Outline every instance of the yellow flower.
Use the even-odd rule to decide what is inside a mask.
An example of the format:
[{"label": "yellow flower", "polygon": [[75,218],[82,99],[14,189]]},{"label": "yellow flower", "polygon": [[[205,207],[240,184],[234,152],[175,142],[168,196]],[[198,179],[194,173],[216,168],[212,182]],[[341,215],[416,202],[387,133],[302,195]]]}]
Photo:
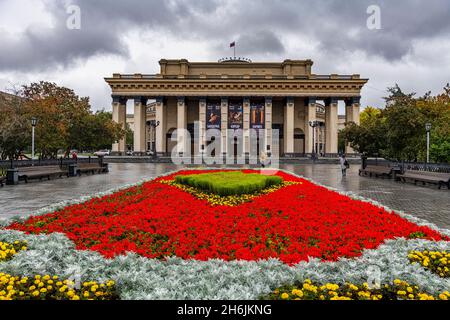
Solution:
[{"label": "yellow flower", "polygon": [[289,299],[289,294],[285,293],[284,292],[281,296],[282,299],[285,300]]}]

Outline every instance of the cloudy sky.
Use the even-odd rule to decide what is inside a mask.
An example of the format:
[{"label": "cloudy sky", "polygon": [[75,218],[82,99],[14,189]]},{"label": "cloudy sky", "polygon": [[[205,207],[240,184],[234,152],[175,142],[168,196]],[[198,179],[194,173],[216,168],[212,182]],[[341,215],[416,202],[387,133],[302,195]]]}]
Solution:
[{"label": "cloudy sky", "polygon": [[[382,107],[386,88],[397,83],[406,91],[413,91],[422,94],[430,90],[435,93],[440,92],[443,86],[450,81],[450,0],[315,0],[102,0],[0,0],[0,90],[40,80],[50,81],[72,88],[80,95],[90,97],[94,109],[110,109],[111,100],[109,89],[103,78],[114,73],[157,73],[160,58],[186,58],[192,61],[213,61],[232,54],[228,43],[237,41],[237,53],[257,61],[281,61],[285,59],[311,59],[315,62],[313,72],[317,74],[358,74],[371,79],[363,92],[363,105]],[[381,29],[367,28],[367,20],[373,22],[367,11],[370,5],[379,6],[381,14]],[[81,11],[80,29],[67,29],[67,21],[74,22],[70,5],[77,5]]]}]

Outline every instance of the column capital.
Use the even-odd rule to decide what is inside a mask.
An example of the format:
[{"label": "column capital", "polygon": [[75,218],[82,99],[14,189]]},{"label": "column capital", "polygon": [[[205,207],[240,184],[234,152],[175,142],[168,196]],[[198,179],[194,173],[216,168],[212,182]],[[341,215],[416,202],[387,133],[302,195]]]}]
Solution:
[{"label": "column capital", "polygon": [[335,97],[330,97],[326,99],[325,100],[325,105],[330,106],[328,105],[334,104],[338,104],[339,99]]},{"label": "column capital", "polygon": [[229,98],[227,97],[221,97],[221,104],[228,104]]},{"label": "column capital", "polygon": [[345,99],[346,106],[350,106],[354,104],[360,104],[361,100],[361,97],[359,96],[355,97],[351,97],[347,99]]},{"label": "column capital", "polygon": [[136,104],[141,103],[139,104],[145,105],[147,104],[148,98],[143,96],[136,96],[134,97],[133,97],[135,105]]},{"label": "column capital", "polygon": [[265,103],[268,104],[272,104],[273,102],[273,97],[269,96],[266,96],[265,99]]},{"label": "column capital", "polygon": [[156,97],[156,103],[159,104],[164,104],[165,98],[163,97]]},{"label": "column capital", "polygon": [[202,104],[206,104],[207,100],[206,97],[200,97],[199,99],[199,103]]},{"label": "column capital", "polygon": [[178,104],[183,103],[184,105],[185,101],[185,97],[183,96],[177,96],[177,102]]},{"label": "column capital", "polygon": [[127,97],[115,95],[112,95],[113,103],[118,103],[122,105],[126,104],[128,99]]},{"label": "column capital", "polygon": [[294,104],[295,102],[294,97],[286,97],[286,104]]},{"label": "column capital", "polygon": [[308,105],[312,104],[316,104],[317,102],[317,97],[310,97],[306,98],[306,100]]},{"label": "column capital", "polygon": [[249,104],[250,102],[250,97],[243,97],[243,103],[246,104],[246,103]]}]

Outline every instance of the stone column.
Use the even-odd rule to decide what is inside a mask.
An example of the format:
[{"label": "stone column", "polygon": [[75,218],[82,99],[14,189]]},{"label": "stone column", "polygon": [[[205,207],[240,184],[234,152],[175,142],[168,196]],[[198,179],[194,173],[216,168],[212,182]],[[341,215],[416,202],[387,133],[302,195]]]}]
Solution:
[{"label": "stone column", "polygon": [[246,96],[243,100],[243,125],[244,131],[243,129],[244,149],[244,154],[249,154],[250,152],[250,131],[249,133],[250,127],[250,99]]},{"label": "stone column", "polygon": [[294,154],[294,127],[295,111],[295,107],[294,98],[288,97],[286,103],[284,110],[284,153],[288,156]]},{"label": "stone column", "polygon": [[[203,153],[206,149],[206,143],[205,139],[206,131],[206,98],[200,98],[199,103],[199,128],[200,134],[199,141],[200,149]],[[203,147],[205,149],[202,149],[202,145]]]},{"label": "stone column", "polygon": [[272,114],[273,98],[271,97],[266,97],[265,100],[265,144],[264,149],[266,153],[270,152],[271,153],[273,152],[272,147],[273,143],[272,128]]},{"label": "stone column", "polygon": [[222,136],[221,143],[221,151],[223,155],[227,154],[228,143],[227,142],[228,121],[228,107],[229,103],[227,97],[222,97],[221,100],[221,132]]},{"label": "stone column", "polygon": [[338,122],[338,100],[334,98],[329,98],[331,99],[326,100],[325,113],[325,133],[326,131],[325,140],[326,140],[325,145],[325,153],[330,154],[338,154],[338,130],[337,126]]},{"label": "stone column", "polygon": [[[345,101],[346,103],[346,124],[348,124],[352,122],[359,125],[360,123],[360,97],[353,97]],[[351,145],[347,145],[345,153],[352,154],[356,152],[349,146]]]},{"label": "stone column", "polygon": [[[122,97],[113,97],[113,105],[112,103],[113,111],[113,121],[121,125],[123,129],[126,129],[126,105],[127,99]],[[123,155],[126,151],[126,137],[124,137],[117,142],[113,144],[112,149],[113,154]]]},{"label": "stone column", "polygon": [[146,107],[147,99],[143,97],[135,97],[134,100],[134,152],[138,155],[145,155],[146,147]]},{"label": "stone column", "polygon": [[[313,129],[310,125],[310,122],[316,121],[316,114],[317,116],[316,108],[317,110],[316,103],[316,98],[314,97],[310,97],[306,99],[305,125],[304,123],[305,131],[305,152],[306,154],[311,153],[313,153],[314,144],[313,137],[316,135],[313,133]],[[315,137],[317,144],[318,138],[319,137]]]},{"label": "stone column", "polygon": [[183,153],[187,151],[187,132],[186,134],[187,128],[187,111],[185,99],[184,97],[178,97],[177,102],[177,137],[178,153]]},{"label": "stone column", "polygon": [[159,122],[159,126],[156,129],[156,142],[155,140],[157,154],[162,155],[166,154],[166,112],[167,114],[166,108],[164,105],[164,98],[160,97],[156,99],[156,121]]}]

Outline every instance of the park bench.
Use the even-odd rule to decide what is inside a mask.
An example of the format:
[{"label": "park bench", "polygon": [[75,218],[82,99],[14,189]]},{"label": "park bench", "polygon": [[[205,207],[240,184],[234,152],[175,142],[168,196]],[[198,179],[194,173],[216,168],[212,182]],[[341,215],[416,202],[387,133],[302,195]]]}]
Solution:
[{"label": "park bench", "polygon": [[416,184],[419,182],[423,182],[423,185],[430,184],[434,184],[439,186],[439,190],[445,184],[449,190],[450,188],[450,173],[433,172],[423,171],[418,171],[408,170],[401,174],[397,174],[397,179],[405,183],[407,180],[412,181]]},{"label": "park bench", "polygon": [[5,182],[6,182],[6,176],[0,176],[0,187],[3,187]]},{"label": "park bench", "polygon": [[391,177],[394,171],[394,167],[380,166],[369,165],[365,168],[359,170],[359,174],[360,176],[364,175],[365,176],[369,175],[370,177],[374,176],[377,177],[381,176],[382,177]]},{"label": "park bench", "polygon": [[107,172],[107,168],[106,166],[99,163],[79,163],[77,166],[77,175],[81,176],[81,174],[86,173],[91,173],[93,174],[98,173],[103,173]]},{"label": "park bench", "polygon": [[61,177],[64,175],[69,176],[67,170],[63,170],[58,166],[35,166],[33,167],[24,167],[18,168],[18,175],[19,181],[22,180],[28,183],[28,180],[37,179],[41,180],[44,178],[50,179],[55,176]]}]

